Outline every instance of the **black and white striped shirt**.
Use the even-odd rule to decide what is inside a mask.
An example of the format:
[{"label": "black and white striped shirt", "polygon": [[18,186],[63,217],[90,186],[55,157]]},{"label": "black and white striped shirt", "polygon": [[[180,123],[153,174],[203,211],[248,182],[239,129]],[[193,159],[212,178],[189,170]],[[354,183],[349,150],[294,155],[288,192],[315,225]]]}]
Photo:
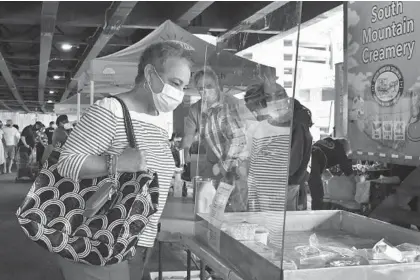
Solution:
[{"label": "black and white striped shirt", "polygon": [[266,220],[266,225],[270,233],[269,237],[271,245],[282,247],[284,219],[284,213],[286,209],[289,155],[290,127],[279,127],[271,125],[266,121],[261,121],[256,127],[252,129],[252,142],[248,182],[249,192],[249,202],[251,211],[262,211]]},{"label": "black and white striped shirt", "polygon": [[[123,114],[121,106],[119,102],[112,98],[106,98],[98,101],[88,109],[86,113],[71,134],[63,148],[58,164],[58,170],[61,175],[77,181],[78,179],[80,170],[84,162],[89,155],[101,155],[105,152],[112,154],[119,154],[128,146],[128,142],[124,124]],[[161,116],[152,116],[130,111],[138,148],[146,151],[146,157],[148,168],[158,173],[160,191],[158,212],[153,215],[149,223],[139,238],[138,246],[152,247],[157,234],[157,226],[164,207],[166,203],[168,192],[175,167],[168,140],[168,133],[162,126]]]}]

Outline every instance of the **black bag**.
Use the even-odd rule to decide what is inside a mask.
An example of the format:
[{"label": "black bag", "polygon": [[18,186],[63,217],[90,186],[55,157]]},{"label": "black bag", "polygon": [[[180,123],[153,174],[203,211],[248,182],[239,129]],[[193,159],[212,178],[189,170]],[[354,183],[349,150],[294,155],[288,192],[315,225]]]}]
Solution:
[{"label": "black bag", "polygon": [[[57,163],[62,149],[58,147],[52,152],[26,197],[17,211],[18,221],[26,235],[38,244],[51,252],[76,262],[102,266],[113,264],[132,258],[135,253],[138,238],[148,223],[151,215],[157,212],[159,190],[157,174],[150,171],[118,174],[115,179],[107,177],[74,181],[68,178],[64,178],[57,172]],[[96,215],[88,218],[84,213],[87,201],[99,188],[111,183],[116,185],[115,192]],[[126,131],[130,146],[135,149],[136,143],[132,122],[126,105],[119,99],[115,97],[122,105]]]}]

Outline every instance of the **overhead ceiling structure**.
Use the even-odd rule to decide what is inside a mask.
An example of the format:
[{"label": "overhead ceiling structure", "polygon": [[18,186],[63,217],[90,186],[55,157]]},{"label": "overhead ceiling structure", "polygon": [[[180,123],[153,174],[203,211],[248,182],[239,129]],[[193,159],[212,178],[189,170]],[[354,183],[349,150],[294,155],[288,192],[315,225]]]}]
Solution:
[{"label": "overhead ceiling structure", "polygon": [[[296,26],[296,20],[288,17],[289,12],[296,8],[297,2],[227,1],[178,1],[156,2],[152,1],[116,2],[107,1],[103,2],[84,1],[78,2],[22,2],[0,1],[0,110],[23,111],[43,111],[48,112],[53,110],[53,104],[73,95],[77,89],[77,79],[88,67],[92,59],[110,54],[132,45],[146,36],[166,20],[171,20],[192,33],[210,34],[218,37],[218,47],[238,52],[258,43],[280,36]],[[309,22],[318,16],[344,3],[327,1],[317,2],[302,2],[301,22]]]}]

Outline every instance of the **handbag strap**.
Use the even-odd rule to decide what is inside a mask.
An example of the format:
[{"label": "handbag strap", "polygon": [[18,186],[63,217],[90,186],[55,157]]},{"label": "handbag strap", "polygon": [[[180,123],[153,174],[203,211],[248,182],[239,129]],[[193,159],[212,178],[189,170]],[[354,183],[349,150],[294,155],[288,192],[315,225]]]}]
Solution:
[{"label": "handbag strap", "polygon": [[111,96],[111,98],[113,98],[117,100],[121,105],[123,113],[123,116],[125,128],[130,148],[136,148],[137,146],[136,140],[134,132],[134,129],[129,111],[126,105],[122,99],[116,96]]}]

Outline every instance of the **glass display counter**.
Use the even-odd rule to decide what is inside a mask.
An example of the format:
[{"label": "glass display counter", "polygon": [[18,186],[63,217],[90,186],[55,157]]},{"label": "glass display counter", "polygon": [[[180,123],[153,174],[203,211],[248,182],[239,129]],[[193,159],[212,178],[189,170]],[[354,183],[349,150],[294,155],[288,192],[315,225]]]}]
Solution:
[{"label": "glass display counter", "polygon": [[[292,173],[299,169],[294,165],[297,140],[292,140],[296,121],[303,121],[296,116],[297,108],[306,111],[295,98],[294,93],[297,85],[293,85],[297,67],[301,2],[278,3],[276,9],[242,24],[218,38],[217,47],[206,47],[203,68],[198,67],[191,80],[202,100],[192,105],[185,121],[186,134],[192,139],[198,135],[199,146],[203,148],[191,163],[192,187],[194,191],[194,235],[181,238],[184,246],[202,261],[202,277],[206,266],[221,278],[251,280],[302,279],[398,279],[414,279],[420,256],[420,236],[414,232],[344,211],[316,211],[286,212],[294,205],[301,186]],[[253,46],[246,30],[259,29],[260,34],[277,31],[287,33],[287,40],[280,34]],[[267,42],[280,45],[274,52],[268,47]],[[292,74],[287,81],[284,74],[288,68]]]},{"label": "glass display counter", "polygon": [[[192,184],[194,190],[195,210],[195,236],[184,239],[185,245],[212,269],[227,279],[273,279],[280,279],[283,264],[282,259],[283,236],[285,215],[287,206],[297,204],[286,200],[288,191],[293,191],[295,198],[299,188],[298,184],[289,184],[289,155],[295,102],[294,97],[294,86],[284,86],[284,68],[296,68],[297,50],[301,8],[301,2],[273,2],[259,14],[242,23],[235,28],[219,37],[215,47],[206,47],[204,63],[202,68],[198,67],[192,77],[191,82],[201,99],[190,107],[188,116],[185,121],[186,138],[193,139],[197,134],[199,141],[198,146],[204,147],[205,151],[200,151],[197,156],[191,156]],[[283,43],[285,33],[289,34],[286,41],[292,40],[292,47]],[[286,78],[293,81],[295,73],[292,69],[292,74]],[[269,44],[267,39],[277,43],[277,47]],[[243,220],[244,215],[249,218]]]}]

